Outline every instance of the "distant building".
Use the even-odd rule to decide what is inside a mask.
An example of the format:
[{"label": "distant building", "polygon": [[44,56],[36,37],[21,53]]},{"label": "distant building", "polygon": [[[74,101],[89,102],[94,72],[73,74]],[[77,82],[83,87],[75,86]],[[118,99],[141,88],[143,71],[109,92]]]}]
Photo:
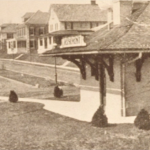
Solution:
[{"label": "distant building", "polygon": [[[23,19],[23,24],[19,25],[16,32],[16,37],[13,39],[8,41],[8,43],[14,42],[15,44],[15,50],[12,51],[12,53],[37,53],[38,45],[38,37],[47,33],[48,33],[48,27],[49,13],[45,12],[38,11],[35,13],[27,13],[22,17]],[[8,53],[10,53],[11,48],[8,47]]]},{"label": "distant building", "polygon": [[84,45],[83,36],[87,36],[93,32],[92,29],[99,26],[103,25],[107,23],[107,13],[106,11],[102,11],[96,3],[95,0],[91,0],[91,4],[52,4],[50,7],[49,12],[50,16],[48,26],[48,34],[40,37],[38,43],[39,43],[38,48],[38,53],[41,53],[47,50],[52,49],[56,46],[59,47],[59,46],[64,47],[66,46],[67,42],[74,42],[80,45],[81,44],[76,42],[79,40],[80,41],[82,45]]},{"label": "distant building", "polygon": [[6,45],[6,41],[9,39],[12,39],[16,37],[16,31],[18,24],[9,23],[7,24],[2,24],[0,27],[0,50],[6,51],[7,47]]}]

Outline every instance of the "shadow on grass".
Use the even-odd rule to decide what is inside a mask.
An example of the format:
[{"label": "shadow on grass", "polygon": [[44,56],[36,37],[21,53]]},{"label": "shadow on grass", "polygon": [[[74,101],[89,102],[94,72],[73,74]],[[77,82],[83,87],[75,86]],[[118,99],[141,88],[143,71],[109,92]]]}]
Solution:
[{"label": "shadow on grass", "polygon": [[75,102],[80,102],[80,95],[72,95],[66,96],[68,95],[64,96],[63,96],[59,98],[55,97],[49,97],[44,99],[47,100],[51,100],[58,101],[62,101]]},{"label": "shadow on grass", "polygon": [[107,128],[108,127],[116,127],[118,125],[116,124],[108,124]]},{"label": "shadow on grass", "polygon": [[93,125],[91,121],[90,123],[93,127],[102,128],[106,128],[117,127],[117,124],[109,124],[109,122],[107,126],[100,126],[102,127],[94,125]]}]

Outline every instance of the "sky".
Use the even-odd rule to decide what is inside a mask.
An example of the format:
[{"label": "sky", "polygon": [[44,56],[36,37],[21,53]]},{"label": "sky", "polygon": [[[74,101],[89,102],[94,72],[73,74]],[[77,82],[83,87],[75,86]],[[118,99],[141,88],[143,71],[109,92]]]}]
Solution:
[{"label": "sky", "polygon": [[[90,0],[0,0],[0,24],[5,23],[21,23],[22,21],[21,17],[27,12],[36,12],[38,10],[45,11],[43,12],[48,12],[50,5],[50,4],[54,3],[59,4],[66,4],[64,3],[71,4],[89,4],[90,2]],[[96,1],[100,6],[104,7],[111,4],[111,0],[96,0]]]}]

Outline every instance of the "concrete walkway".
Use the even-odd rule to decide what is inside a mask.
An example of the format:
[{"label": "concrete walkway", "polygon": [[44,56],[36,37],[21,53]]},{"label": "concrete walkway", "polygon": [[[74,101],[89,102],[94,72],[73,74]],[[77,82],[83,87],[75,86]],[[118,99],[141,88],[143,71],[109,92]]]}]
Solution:
[{"label": "concrete walkway", "polygon": [[[52,100],[44,100],[36,99],[24,98],[20,98],[19,101],[30,102],[40,103],[44,104],[44,109],[53,112],[58,113],[58,114],[66,116],[72,118],[82,121],[91,122],[92,118],[94,114],[98,108],[99,107],[99,103],[98,101],[88,100],[77,102],[60,101]],[[112,115],[107,118],[109,118],[108,121],[110,123],[133,123],[135,118],[136,117],[118,117],[116,118]],[[8,97],[0,97],[0,100],[8,101]]]},{"label": "concrete walkway", "polygon": [[[90,101],[85,103],[84,101],[82,102],[70,102],[64,101],[48,100],[31,99],[29,98],[19,98],[19,101],[29,102],[33,102],[40,103],[44,104],[44,109],[50,111],[66,116],[82,121],[85,121],[90,122],[92,118],[93,115],[97,109],[99,105],[100,104],[90,102]],[[8,97],[0,97],[1,100],[8,101]]]}]

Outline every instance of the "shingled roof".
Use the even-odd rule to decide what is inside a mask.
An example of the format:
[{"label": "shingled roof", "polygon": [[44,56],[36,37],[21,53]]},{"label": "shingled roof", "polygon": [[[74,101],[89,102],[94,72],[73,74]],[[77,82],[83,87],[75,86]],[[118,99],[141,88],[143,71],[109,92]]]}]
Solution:
[{"label": "shingled roof", "polygon": [[107,21],[107,13],[104,11],[100,10],[99,6],[98,5],[84,4],[52,4],[50,8],[50,10],[53,9],[57,15],[60,21],[72,21],[70,22],[79,21],[100,21],[104,22]]},{"label": "shingled roof", "polygon": [[49,18],[49,13],[45,12],[42,12],[38,10],[35,14],[30,17],[25,23],[28,24],[48,24]]},{"label": "shingled roof", "polygon": [[7,24],[7,25],[3,30],[2,28],[1,33],[15,33],[18,26],[18,24]]},{"label": "shingled roof", "polygon": [[86,37],[85,41],[87,44],[87,46],[83,47],[69,48],[53,50],[46,52],[45,54],[63,55],[69,53],[80,53],[96,51],[100,53],[105,53],[105,52],[109,53],[114,52],[126,52],[130,50],[131,51],[145,50],[150,49],[149,38],[150,40],[150,3],[139,3],[139,7],[132,12],[131,16],[128,17],[130,18],[126,18],[120,26],[117,26],[109,30],[106,27],[92,34],[87,38]]},{"label": "shingled roof", "polygon": [[36,13],[34,12],[27,12],[26,14],[21,17],[24,18],[29,18]]},{"label": "shingled roof", "polygon": [[128,33],[127,33],[121,38],[115,42],[111,45],[110,44],[109,48],[114,49],[145,49],[150,49],[150,41],[149,43],[150,35],[150,2],[143,12],[136,21],[135,23],[134,20],[130,19],[128,20],[133,23],[133,25],[129,31]]}]

